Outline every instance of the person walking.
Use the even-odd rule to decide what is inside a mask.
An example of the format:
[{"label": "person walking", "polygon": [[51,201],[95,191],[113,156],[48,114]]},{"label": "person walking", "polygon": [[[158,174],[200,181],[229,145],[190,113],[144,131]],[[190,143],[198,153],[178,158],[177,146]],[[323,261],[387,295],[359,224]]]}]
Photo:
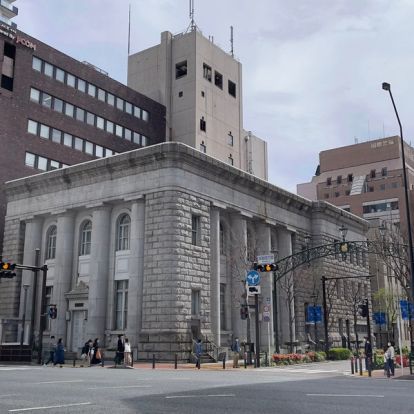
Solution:
[{"label": "person walking", "polygon": [[124,359],[124,354],[125,350],[124,349],[125,347],[123,338],[123,334],[119,334],[118,336],[117,349],[115,361],[115,364],[121,364]]},{"label": "person walking", "polygon": [[124,347],[124,353],[123,351],[124,358],[124,362],[126,366],[132,366],[132,360],[131,345],[128,339],[129,338],[125,338]]},{"label": "person walking", "polygon": [[232,347],[233,355],[233,368],[239,368],[239,361],[240,353],[241,349],[239,339],[240,338],[236,337]]},{"label": "person walking", "polygon": [[200,369],[201,367],[201,357],[203,352],[201,339],[198,339],[195,345],[196,364],[196,368]]},{"label": "person walking", "polygon": [[55,354],[56,350],[56,345],[55,336],[52,335],[50,338],[49,345],[49,356],[48,360],[44,363],[44,366],[47,366],[49,363],[50,362],[54,363]]},{"label": "person walking", "polygon": [[365,366],[367,371],[369,371],[371,369],[372,365],[372,346],[370,341],[368,337],[367,337],[364,345],[365,361]]},{"label": "person walking", "polygon": [[64,351],[65,351],[62,338],[59,338],[56,347],[56,351],[54,357],[54,366],[58,364],[59,364],[61,368],[64,363]]},{"label": "person walking", "polygon": [[[81,352],[81,360],[85,362],[89,367],[91,363],[91,351],[93,342],[90,338],[84,345]],[[83,365],[80,366],[83,367]]]},{"label": "person walking", "polygon": [[98,337],[97,339],[96,337],[95,339],[92,346],[92,350],[93,354],[92,355],[91,364],[94,365],[100,364],[102,361],[102,355]]},{"label": "person walking", "polygon": [[394,376],[395,372],[394,357],[395,359],[395,350],[393,344],[393,342],[388,342],[388,348],[386,352],[387,356],[387,362],[388,368],[387,373],[387,377]]}]

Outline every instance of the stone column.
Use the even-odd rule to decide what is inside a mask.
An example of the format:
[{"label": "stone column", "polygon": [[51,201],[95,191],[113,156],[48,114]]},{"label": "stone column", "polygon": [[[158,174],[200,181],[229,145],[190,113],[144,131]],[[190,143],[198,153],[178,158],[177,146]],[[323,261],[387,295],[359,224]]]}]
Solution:
[{"label": "stone column", "polygon": [[[290,341],[290,327],[292,330],[292,339],[294,342],[296,338],[295,329],[295,314],[293,293],[293,277],[292,273],[288,273],[279,281],[277,286],[278,296],[278,303],[279,307],[278,311],[279,317],[279,327],[280,331],[279,340],[281,348],[286,348],[285,343]],[[278,241],[279,259],[292,255],[292,240],[291,233],[285,229],[278,229]]]},{"label": "stone column", "polygon": [[142,307],[143,287],[144,265],[145,222],[145,199],[134,201],[131,207],[131,214],[130,253],[129,270],[130,276],[128,286],[128,303],[127,326],[127,335],[131,344],[134,349],[137,345],[138,337],[142,324]]},{"label": "stone column", "polygon": [[57,223],[56,257],[55,262],[55,277],[53,286],[52,303],[57,304],[57,317],[52,326],[52,332],[56,338],[64,337],[64,343],[67,344],[67,332],[66,311],[68,310],[67,301],[65,294],[71,289],[72,271],[74,248],[74,214],[70,212],[58,216]]},{"label": "stone column", "polygon": [[[269,338],[270,340],[270,346],[272,351],[274,349],[273,320],[273,315],[272,311],[273,303],[272,296],[273,276],[273,272],[265,272],[261,274],[261,307],[260,312],[263,312],[263,305],[270,305],[270,322],[264,322],[262,318],[260,330],[261,349],[267,351],[269,350]],[[271,254],[271,231],[269,225],[261,223],[256,226],[257,243],[256,246],[258,255]]]},{"label": "stone column", "polygon": [[98,337],[103,345],[105,327],[107,304],[108,277],[109,275],[109,256],[111,252],[109,251],[110,241],[110,207],[98,207],[93,211],[92,228],[90,269],[89,288],[88,313],[88,336],[92,338]]},{"label": "stone column", "polygon": [[210,282],[210,287],[211,329],[216,345],[221,346],[221,337],[220,314],[220,216],[218,208],[211,207],[210,216],[210,253],[211,251],[210,264],[211,273]]},{"label": "stone column", "polygon": [[232,329],[234,337],[239,337],[241,341],[247,338],[247,325],[246,320],[241,321],[240,312],[241,303],[245,303],[245,299],[242,297],[245,293],[244,285],[242,281],[245,280],[247,267],[247,224],[245,219],[239,215],[235,215],[231,217],[231,258],[230,256],[232,278],[231,295],[232,321]]},{"label": "stone column", "polygon": [[[30,331],[32,335],[29,336],[29,342],[31,337],[38,328],[38,318],[40,306],[39,296],[39,292],[41,285],[42,272],[38,272],[37,285],[35,289],[35,273],[32,271],[24,270],[22,274],[22,286],[20,300],[20,305],[19,314],[21,319],[23,313],[24,301],[24,292],[23,285],[27,284],[29,287],[27,293],[26,321],[30,321]],[[26,223],[23,259],[23,264],[31,266],[35,266],[35,260],[36,254],[35,249],[41,249],[42,245],[42,235],[43,219],[39,218],[27,220]],[[41,264],[39,260],[39,265]]]}]

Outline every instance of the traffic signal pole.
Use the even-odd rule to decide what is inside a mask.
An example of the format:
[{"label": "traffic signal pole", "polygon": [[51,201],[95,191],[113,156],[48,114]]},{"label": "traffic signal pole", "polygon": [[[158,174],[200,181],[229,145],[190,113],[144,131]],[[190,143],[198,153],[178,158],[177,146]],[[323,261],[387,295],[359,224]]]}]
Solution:
[{"label": "traffic signal pole", "polygon": [[257,293],[255,296],[255,326],[256,346],[256,363],[255,365],[258,369],[260,366],[260,342],[259,321],[259,296]]},{"label": "traffic signal pole", "polygon": [[42,364],[43,342],[43,335],[46,325],[46,319],[48,314],[46,310],[46,294],[45,296],[46,288],[47,270],[47,266],[43,266],[42,271],[42,277],[41,300],[40,318],[39,331],[39,335],[38,358],[38,364]]}]

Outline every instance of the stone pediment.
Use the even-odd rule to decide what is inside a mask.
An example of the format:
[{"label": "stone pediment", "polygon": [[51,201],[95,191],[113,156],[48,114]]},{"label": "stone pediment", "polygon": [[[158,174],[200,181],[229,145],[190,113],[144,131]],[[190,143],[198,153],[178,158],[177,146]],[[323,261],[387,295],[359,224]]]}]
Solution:
[{"label": "stone pediment", "polygon": [[89,286],[81,280],[75,287],[75,288],[65,294],[66,299],[71,299],[88,298],[89,290]]}]

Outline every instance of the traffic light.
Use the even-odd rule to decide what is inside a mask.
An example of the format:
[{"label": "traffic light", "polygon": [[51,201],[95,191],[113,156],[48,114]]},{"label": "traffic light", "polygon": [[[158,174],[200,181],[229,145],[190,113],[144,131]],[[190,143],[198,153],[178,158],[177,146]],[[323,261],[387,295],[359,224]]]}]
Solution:
[{"label": "traffic light", "polygon": [[265,264],[260,264],[254,263],[254,270],[262,272],[269,272],[278,270],[278,266],[277,265],[273,263]]},{"label": "traffic light", "polygon": [[358,314],[363,317],[367,317],[368,315],[368,303],[358,304]]},{"label": "traffic light", "polygon": [[14,271],[16,264],[14,264],[7,262],[1,262],[0,265],[0,278],[12,278],[16,276],[16,274]]},{"label": "traffic light", "polygon": [[54,304],[50,304],[49,307],[49,317],[52,319],[56,319],[57,317],[57,306]]},{"label": "traffic light", "polygon": [[248,310],[248,305],[246,304],[242,304],[240,310],[240,315],[242,320],[244,320],[248,319],[249,315]]}]

